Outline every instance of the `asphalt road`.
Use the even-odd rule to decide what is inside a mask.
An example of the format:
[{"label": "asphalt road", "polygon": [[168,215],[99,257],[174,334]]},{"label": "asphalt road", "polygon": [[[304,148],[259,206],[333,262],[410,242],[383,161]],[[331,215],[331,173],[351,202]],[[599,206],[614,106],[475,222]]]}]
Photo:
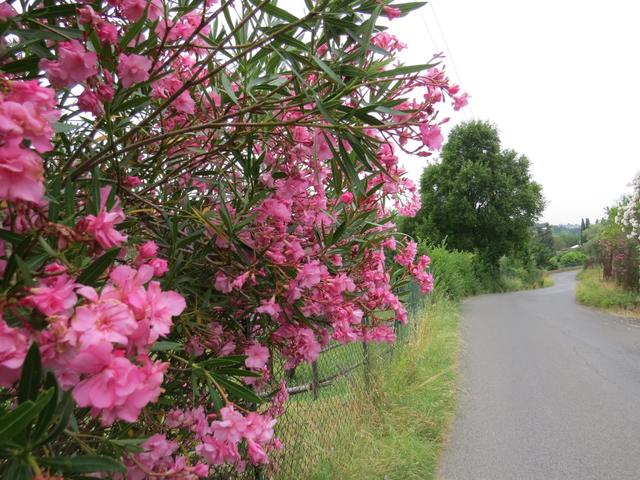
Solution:
[{"label": "asphalt road", "polygon": [[640,479],[640,323],[608,315],[577,305],[575,301],[575,271],[554,275],[555,286],[540,290],[474,297],[464,303],[462,328],[463,346],[460,360],[461,376],[458,410],[438,475],[441,480],[528,480],[574,479],[579,480]]}]

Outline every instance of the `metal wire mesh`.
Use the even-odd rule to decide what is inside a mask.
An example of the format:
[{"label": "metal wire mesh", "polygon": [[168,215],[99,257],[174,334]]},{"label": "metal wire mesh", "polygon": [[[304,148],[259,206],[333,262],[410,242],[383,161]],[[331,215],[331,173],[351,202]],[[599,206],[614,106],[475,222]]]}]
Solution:
[{"label": "metal wire mesh", "polygon": [[340,445],[339,438],[349,433],[343,427],[345,418],[349,415],[357,415],[356,409],[365,409],[367,405],[359,401],[370,389],[370,382],[377,369],[388,360],[396,348],[408,339],[415,328],[416,312],[424,298],[417,288],[412,287],[406,304],[410,320],[408,325],[396,325],[397,342],[393,345],[383,344],[369,344],[361,342],[346,344],[331,343],[323,351],[318,360],[311,365],[305,364],[285,375],[290,396],[285,413],[278,421],[275,434],[285,445],[284,449],[274,455],[269,466],[255,473],[253,478],[286,479],[309,479],[318,469],[323,457],[331,454],[335,445]]}]

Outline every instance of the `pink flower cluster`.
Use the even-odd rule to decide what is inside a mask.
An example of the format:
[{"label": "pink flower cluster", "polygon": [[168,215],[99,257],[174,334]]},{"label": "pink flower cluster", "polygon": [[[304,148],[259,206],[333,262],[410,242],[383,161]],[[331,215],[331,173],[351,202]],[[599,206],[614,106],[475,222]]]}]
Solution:
[{"label": "pink flower cluster", "polygon": [[417,253],[417,244],[413,241],[409,241],[404,249],[402,250],[394,256],[394,260],[408,270],[418,283],[423,293],[430,293],[433,288],[433,277],[427,270],[430,264],[430,258],[425,255],[420,256],[417,262],[414,261]]},{"label": "pink flower cluster", "polygon": [[[191,409],[175,409],[168,412],[165,423],[166,430],[178,433],[183,441],[193,445],[195,451],[207,465],[216,466],[227,464],[235,466],[239,470],[244,470],[246,464],[240,453],[241,444],[245,448],[250,462],[254,465],[265,464],[268,460],[267,451],[282,448],[279,440],[275,438],[273,428],[276,422],[269,413],[261,414],[250,412],[244,415],[237,410],[233,404],[228,404],[210,421],[202,407]],[[172,442],[168,442],[164,436],[156,436],[155,440],[163,447],[163,455],[156,455],[150,463],[147,452],[136,455],[136,459],[150,471],[157,473],[168,473],[177,465],[185,465],[184,459],[179,456],[169,457],[175,450]],[[200,466],[200,471],[206,475],[206,470]],[[157,460],[162,457],[162,461]]]},{"label": "pink flower cluster", "polygon": [[[109,425],[117,419],[134,422],[144,406],[158,399],[167,364],[151,360],[148,354],[150,346],[170,332],[173,317],[180,315],[186,306],[184,298],[174,291],[162,291],[158,282],[153,280],[154,267],[145,263],[137,269],[124,265],[115,267],[109,275],[109,282],[99,291],[76,283],[60,264],[50,264],[45,269],[46,274],[22,301],[24,305],[37,309],[46,319],[47,327],[43,330],[10,327],[0,319],[1,338],[0,345],[0,385],[9,386],[18,378],[27,347],[32,342],[39,343],[44,364],[55,372],[63,387],[73,389],[73,398],[80,407],[91,407],[93,415],[100,416],[103,425]],[[84,299],[79,305],[78,298]]]},{"label": "pink flower cluster", "polygon": [[[58,119],[59,114],[55,107],[56,103],[53,89],[40,87],[36,80],[22,81],[0,78],[1,89],[0,98],[0,200],[38,202],[42,200],[44,192],[44,184],[42,159],[39,154],[50,151],[52,147],[51,140],[53,133],[52,123]],[[30,144],[31,148],[27,147],[26,142]]]},{"label": "pink flower cluster", "polygon": [[[394,323],[407,321],[397,281],[411,275],[425,293],[433,287],[428,256],[417,257],[417,244],[396,239],[392,213],[411,216],[420,209],[420,197],[399,161],[400,152],[428,157],[443,146],[442,124],[435,114],[437,104],[449,99],[457,111],[469,100],[440,70],[394,76],[394,87],[379,100],[394,107],[370,113],[376,121],[353,117],[355,138],[346,123],[338,131],[313,102],[301,106],[299,82],[323,94],[328,77],[320,69],[301,79],[283,75],[245,83],[235,62],[219,63],[210,41],[220,33],[209,0],[194,10],[175,9],[157,0],[113,0],[78,6],[76,16],[47,20],[44,26],[81,28],[83,37],[44,43],[49,52],[38,64],[52,88],[41,87],[37,81],[0,78],[0,221],[7,230],[39,241],[25,257],[33,267],[34,282],[23,272],[9,276],[10,298],[0,297],[0,386],[14,388],[31,343],[39,345],[44,366],[54,372],[63,387],[106,428],[118,421],[133,422],[136,435],[152,436],[122,458],[128,469],[118,480],[206,478],[221,465],[243,468],[267,463],[269,452],[282,448],[273,431],[276,418],[284,412],[288,394],[283,381],[270,406],[259,412],[203,375],[205,362],[235,355],[228,379],[261,395],[272,388],[272,364],[283,359],[286,368],[316,360],[328,342],[395,341]],[[390,68],[393,55],[407,46],[386,31],[378,31],[370,41],[374,47],[358,56],[371,73]],[[52,150],[53,127],[61,112],[79,126],[50,157],[51,186],[58,184],[74,198],[71,206],[52,187],[45,198],[43,154]],[[117,257],[92,287],[77,279],[105,253]],[[362,107],[371,87],[366,82],[337,102],[345,112]],[[164,278],[169,262],[157,255],[167,229],[171,224],[171,250],[179,266]],[[7,272],[16,243],[0,241],[0,276]],[[341,46],[325,37],[316,54],[332,63]],[[252,107],[270,90],[278,103],[271,112]],[[390,21],[402,15],[401,8],[383,5],[382,11]],[[102,182],[98,200],[87,187],[90,180]],[[18,15],[12,7],[2,4],[0,19]],[[184,314],[188,292],[193,309]],[[40,252],[58,261],[37,260]],[[269,117],[258,129],[253,122]],[[170,334],[172,342],[156,345]],[[96,432],[108,434],[89,421]],[[100,175],[88,176],[93,167]]]}]

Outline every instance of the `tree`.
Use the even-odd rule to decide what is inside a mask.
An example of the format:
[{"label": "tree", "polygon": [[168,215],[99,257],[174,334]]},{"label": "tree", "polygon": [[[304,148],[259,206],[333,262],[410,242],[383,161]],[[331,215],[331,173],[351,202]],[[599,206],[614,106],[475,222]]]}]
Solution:
[{"label": "tree", "polygon": [[415,218],[404,225],[407,231],[434,242],[446,241],[451,248],[467,251],[477,251],[489,266],[495,267],[500,257],[523,249],[530,236],[530,229],[545,206],[540,185],[531,179],[528,159],[512,150],[502,150],[497,129],[486,121],[473,121],[454,127],[443,149],[440,162],[429,166],[424,170],[421,180],[422,207]]},{"label": "tree", "polygon": [[549,265],[549,261],[555,252],[553,235],[551,226],[547,223],[537,224],[533,230],[529,249],[534,258],[536,265],[540,267],[546,267]]}]

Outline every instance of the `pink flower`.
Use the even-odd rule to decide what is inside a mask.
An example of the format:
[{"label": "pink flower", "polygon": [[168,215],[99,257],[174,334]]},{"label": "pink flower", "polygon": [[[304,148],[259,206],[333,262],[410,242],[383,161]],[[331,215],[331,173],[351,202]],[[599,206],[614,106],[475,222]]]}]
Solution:
[{"label": "pink flower", "polygon": [[407,47],[405,43],[400,42],[396,36],[392,35],[387,32],[381,32],[372,36],[371,43],[377,47],[390,52],[399,51]]},{"label": "pink flower", "polygon": [[86,5],[77,9],[78,17],[78,22],[83,25],[90,24],[100,19],[91,6]]},{"label": "pink flower", "polygon": [[195,103],[193,99],[188,91],[183,91],[171,104],[179,113],[192,114],[195,112]]},{"label": "pink flower", "polygon": [[392,20],[401,16],[402,13],[400,9],[396,7],[386,6],[386,4],[383,8],[384,13],[385,13],[389,20]]},{"label": "pink flower", "polygon": [[412,264],[414,260],[417,253],[417,243],[411,239],[407,244],[406,247],[394,256],[394,260],[399,264],[405,267],[409,268]]},{"label": "pink flower", "polygon": [[313,261],[306,264],[299,270],[296,278],[300,287],[303,288],[310,288],[318,284],[328,273],[327,268],[318,261]]},{"label": "pink flower", "polygon": [[[51,124],[58,116],[42,108],[43,106],[26,99],[17,98],[14,100],[5,100],[0,102],[0,134],[5,142],[17,145],[25,138],[31,141],[32,146],[39,152],[51,151],[52,145],[50,141],[54,133]],[[9,98],[14,97],[14,95],[9,95]]]},{"label": "pink flower", "polygon": [[156,277],[162,277],[169,269],[167,260],[158,258],[153,258],[148,264],[153,267],[153,275]]},{"label": "pink flower", "polygon": [[365,336],[365,341],[380,342],[391,343],[395,342],[396,335],[392,328],[386,325],[382,325],[368,331]]},{"label": "pink flower", "polygon": [[468,104],[468,100],[469,96],[466,92],[452,99],[454,99],[454,110],[457,111],[459,110]]},{"label": "pink flower", "polygon": [[137,329],[137,323],[129,307],[120,301],[112,299],[107,299],[85,306],[78,307],[71,321],[71,327],[78,335],[78,340],[81,347],[106,342],[115,343],[125,346],[128,342],[128,337]]},{"label": "pink flower", "polygon": [[97,57],[96,53],[86,51],[83,45],[77,40],[73,40],[66,42],[62,42],[58,44],[58,60],[55,61],[46,59],[40,60],[39,66],[44,71],[52,86],[56,88],[61,88],[83,82],[86,79],[97,74]]},{"label": "pink flower", "polygon": [[261,446],[257,443],[251,440],[247,440],[247,453],[253,465],[266,464],[268,463],[268,458],[265,452]]},{"label": "pink flower", "polygon": [[440,127],[436,125],[422,124],[420,126],[420,130],[423,144],[432,150],[440,150],[442,146],[444,138],[441,133]]},{"label": "pink flower", "polygon": [[123,182],[126,186],[133,188],[138,186],[142,184],[142,180],[137,176],[126,176]]},{"label": "pink flower", "polygon": [[136,421],[143,407],[151,402],[155,402],[160,394],[163,375],[168,365],[159,362],[153,363],[146,357],[139,357],[138,360],[143,366],[136,366],[123,356],[123,351],[113,351],[112,345],[107,343],[88,346],[72,360],[72,367],[79,373],[89,376],[76,385],[72,393],[74,399],[79,407],[91,407],[93,415],[100,415],[102,424],[106,426],[111,425],[115,419],[120,419],[130,422]]},{"label": "pink flower", "polygon": [[212,422],[211,426],[213,430],[213,434],[214,438],[220,441],[234,443],[238,443],[241,439],[245,431],[247,424],[245,418],[230,405],[220,409],[221,420]]},{"label": "pink flower", "polygon": [[233,290],[232,281],[224,272],[218,271],[215,276],[215,281],[214,285],[217,290],[223,293],[228,293]]},{"label": "pink flower", "polygon": [[77,301],[77,297],[74,291],[77,285],[72,278],[64,274],[41,280],[38,286],[30,289],[31,294],[25,298],[25,302],[35,307],[45,315],[49,316],[58,314],[69,313]]},{"label": "pink flower", "polygon": [[16,145],[7,144],[0,148],[0,200],[7,200],[11,201],[22,200],[36,203],[41,200],[44,194],[42,159],[32,151],[20,147]]},{"label": "pink flower", "polygon": [[158,247],[156,243],[152,239],[138,246],[138,254],[140,258],[145,259],[153,258],[157,255]]},{"label": "pink flower", "polygon": [[6,21],[7,19],[18,15],[18,12],[7,2],[4,2],[0,3],[0,21]]},{"label": "pink flower", "polygon": [[104,115],[104,107],[102,103],[97,96],[93,91],[89,89],[85,89],[82,93],[78,98],[78,106],[80,110],[90,112],[97,117]]},{"label": "pink flower", "polygon": [[262,313],[267,314],[273,318],[273,319],[277,319],[282,311],[282,309],[275,301],[273,298],[269,300],[262,300],[260,306],[256,308],[256,313]]},{"label": "pink flower", "polygon": [[120,54],[118,58],[117,72],[119,75],[123,85],[126,88],[136,83],[144,82],[149,79],[149,74],[152,64],[151,60],[143,56],[134,54],[128,55],[124,54]]},{"label": "pink flower", "polygon": [[240,460],[240,455],[237,448],[237,444],[223,441],[221,441],[211,436],[208,436],[203,439],[203,443],[196,446],[196,453],[204,458],[210,465],[222,465],[226,463],[234,464]]},{"label": "pink flower", "polygon": [[27,335],[21,329],[9,327],[5,322],[0,312],[0,386],[5,387],[11,387],[20,376],[21,369],[30,343]]},{"label": "pink flower", "polygon": [[249,271],[245,273],[241,274],[235,278],[231,284],[232,288],[236,289],[240,289],[243,287],[250,275]]},{"label": "pink flower", "polygon": [[168,334],[172,325],[172,317],[180,315],[186,307],[186,302],[183,296],[174,291],[161,291],[159,282],[154,281],[150,282],[147,290],[148,312],[148,316],[150,324],[150,342],[154,342],[160,337]]},{"label": "pink flower", "polygon": [[104,288],[102,294],[102,298],[114,298],[121,301],[129,306],[133,311],[137,319],[145,318],[148,307],[148,298],[144,286],[153,278],[153,268],[149,265],[141,265],[138,270],[125,265],[122,265],[115,268],[110,272],[109,277],[112,284],[107,284]]},{"label": "pink flower", "polygon": [[291,220],[292,215],[290,203],[285,202],[280,200],[276,198],[269,198],[263,202],[262,209],[261,207],[262,212],[265,217],[270,217],[276,220],[287,222]]},{"label": "pink flower", "polygon": [[247,357],[245,360],[245,366],[250,369],[261,370],[266,364],[269,358],[269,349],[257,343],[253,343],[246,348],[244,352]]},{"label": "pink flower", "polygon": [[117,200],[109,211],[106,210],[106,204],[111,188],[110,186],[100,188],[100,208],[97,216],[92,215],[88,215],[79,222],[78,229],[92,234],[97,242],[102,248],[107,249],[118,246],[126,240],[127,236],[117,231],[114,227],[125,220],[125,215],[123,210],[120,206],[119,200]]},{"label": "pink flower", "polygon": [[107,21],[101,19],[95,23],[94,26],[97,35],[101,43],[109,45],[115,45],[118,40],[118,34],[116,26]]},{"label": "pink flower", "polygon": [[123,0],[120,4],[123,14],[129,21],[136,22],[141,18],[148,6],[147,19],[152,20],[150,21],[156,20],[161,16],[163,11],[161,5],[157,0]]},{"label": "pink flower", "polygon": [[112,85],[108,84],[100,83],[96,88],[96,93],[99,99],[103,102],[108,102],[112,100],[115,94],[114,89]]},{"label": "pink flower", "polygon": [[346,204],[350,204],[353,202],[354,198],[353,194],[350,192],[345,192],[340,196],[340,200],[341,202]]},{"label": "pink flower", "polygon": [[252,441],[263,444],[268,442],[272,439],[274,432],[273,428],[276,422],[269,414],[260,414],[256,412],[250,412],[245,416],[246,426],[244,434],[245,438]]}]

